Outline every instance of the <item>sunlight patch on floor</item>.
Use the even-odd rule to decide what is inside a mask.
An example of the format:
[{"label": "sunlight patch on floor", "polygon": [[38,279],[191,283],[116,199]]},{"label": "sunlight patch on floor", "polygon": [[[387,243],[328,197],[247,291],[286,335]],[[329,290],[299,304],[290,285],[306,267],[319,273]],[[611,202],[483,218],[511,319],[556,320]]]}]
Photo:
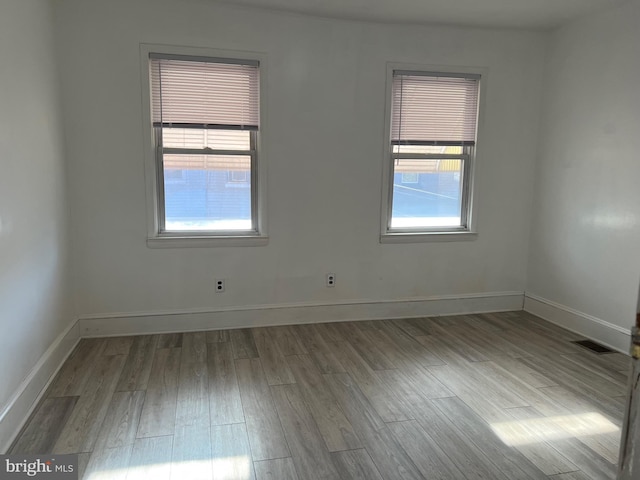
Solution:
[{"label": "sunlight patch on floor", "polygon": [[[171,467],[169,463],[157,463],[153,464],[130,466],[127,472],[126,480],[140,480],[149,478],[158,479],[168,479],[170,475],[170,469]],[[94,480],[93,475],[89,480]]]},{"label": "sunlight patch on floor", "polygon": [[216,480],[245,480],[249,480],[251,477],[251,459],[247,456],[237,456],[232,457],[213,459],[213,478]]},{"label": "sunlight patch on floor", "polygon": [[84,480],[110,480],[122,478],[127,480],[158,479],[163,479],[176,476],[184,480],[197,480],[204,479],[211,480],[213,474],[213,480],[248,480],[252,479],[251,459],[246,455],[211,459],[202,459],[168,463],[143,464],[131,466],[127,469],[105,469],[91,472]]},{"label": "sunlight patch on floor", "polygon": [[550,417],[545,417],[507,422],[495,423],[491,425],[492,429],[506,445],[513,446],[523,445],[545,441],[610,433],[619,432],[619,428],[602,415],[596,412]]}]

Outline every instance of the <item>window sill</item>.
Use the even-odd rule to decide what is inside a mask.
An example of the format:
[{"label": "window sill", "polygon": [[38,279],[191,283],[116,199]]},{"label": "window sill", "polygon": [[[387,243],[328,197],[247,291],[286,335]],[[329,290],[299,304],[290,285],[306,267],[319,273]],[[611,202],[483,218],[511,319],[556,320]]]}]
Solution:
[{"label": "window sill", "polygon": [[147,246],[150,248],[197,248],[220,247],[233,247],[264,246],[268,244],[269,236],[249,235],[227,236],[197,236],[160,236],[147,238]]},{"label": "window sill", "polygon": [[397,232],[382,234],[380,237],[380,243],[385,244],[419,243],[434,242],[467,241],[471,241],[476,240],[478,235],[476,232],[466,231],[456,231],[444,232],[417,232],[413,233],[405,232]]}]

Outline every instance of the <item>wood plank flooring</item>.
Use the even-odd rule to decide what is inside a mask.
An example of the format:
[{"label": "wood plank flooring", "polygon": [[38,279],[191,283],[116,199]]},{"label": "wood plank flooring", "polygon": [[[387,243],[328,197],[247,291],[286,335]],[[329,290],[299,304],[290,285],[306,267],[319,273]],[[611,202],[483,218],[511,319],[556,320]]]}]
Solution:
[{"label": "wood plank flooring", "polygon": [[437,480],[614,480],[630,358],[618,353],[598,355],[570,342],[582,338],[522,311],[490,314],[257,328],[82,340],[67,360],[12,447],[11,453],[78,453],[82,479],[273,480],[355,479],[368,480],[422,479]]}]

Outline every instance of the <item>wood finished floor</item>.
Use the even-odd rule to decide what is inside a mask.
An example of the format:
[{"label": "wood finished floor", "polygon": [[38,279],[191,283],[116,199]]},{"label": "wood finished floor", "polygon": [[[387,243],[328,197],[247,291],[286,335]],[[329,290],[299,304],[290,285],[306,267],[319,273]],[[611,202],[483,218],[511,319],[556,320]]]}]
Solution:
[{"label": "wood finished floor", "polygon": [[614,479],[625,398],[628,357],[617,353],[599,356],[569,342],[581,338],[522,311],[494,314],[321,324],[82,340],[64,365],[13,446],[11,453],[79,453],[80,477],[89,480],[145,479],[214,480],[412,479],[513,480],[522,479],[595,480]]}]

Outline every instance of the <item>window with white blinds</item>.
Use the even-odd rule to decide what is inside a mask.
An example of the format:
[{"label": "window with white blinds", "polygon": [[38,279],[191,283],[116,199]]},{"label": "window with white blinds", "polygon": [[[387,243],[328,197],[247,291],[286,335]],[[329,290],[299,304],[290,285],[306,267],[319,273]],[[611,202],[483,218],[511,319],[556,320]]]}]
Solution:
[{"label": "window with white blinds", "polygon": [[475,74],[437,73],[393,70],[390,97],[390,179],[386,227],[386,233],[430,233],[468,231],[470,214],[470,189],[472,166],[475,149],[479,99],[480,76]]},{"label": "window with white blinds", "polygon": [[149,72],[151,92],[151,117],[155,138],[158,179],[158,233],[168,235],[243,235],[258,234],[257,209],[257,137],[260,127],[259,63],[255,61],[220,58],[208,58],[150,53],[149,58]]}]

